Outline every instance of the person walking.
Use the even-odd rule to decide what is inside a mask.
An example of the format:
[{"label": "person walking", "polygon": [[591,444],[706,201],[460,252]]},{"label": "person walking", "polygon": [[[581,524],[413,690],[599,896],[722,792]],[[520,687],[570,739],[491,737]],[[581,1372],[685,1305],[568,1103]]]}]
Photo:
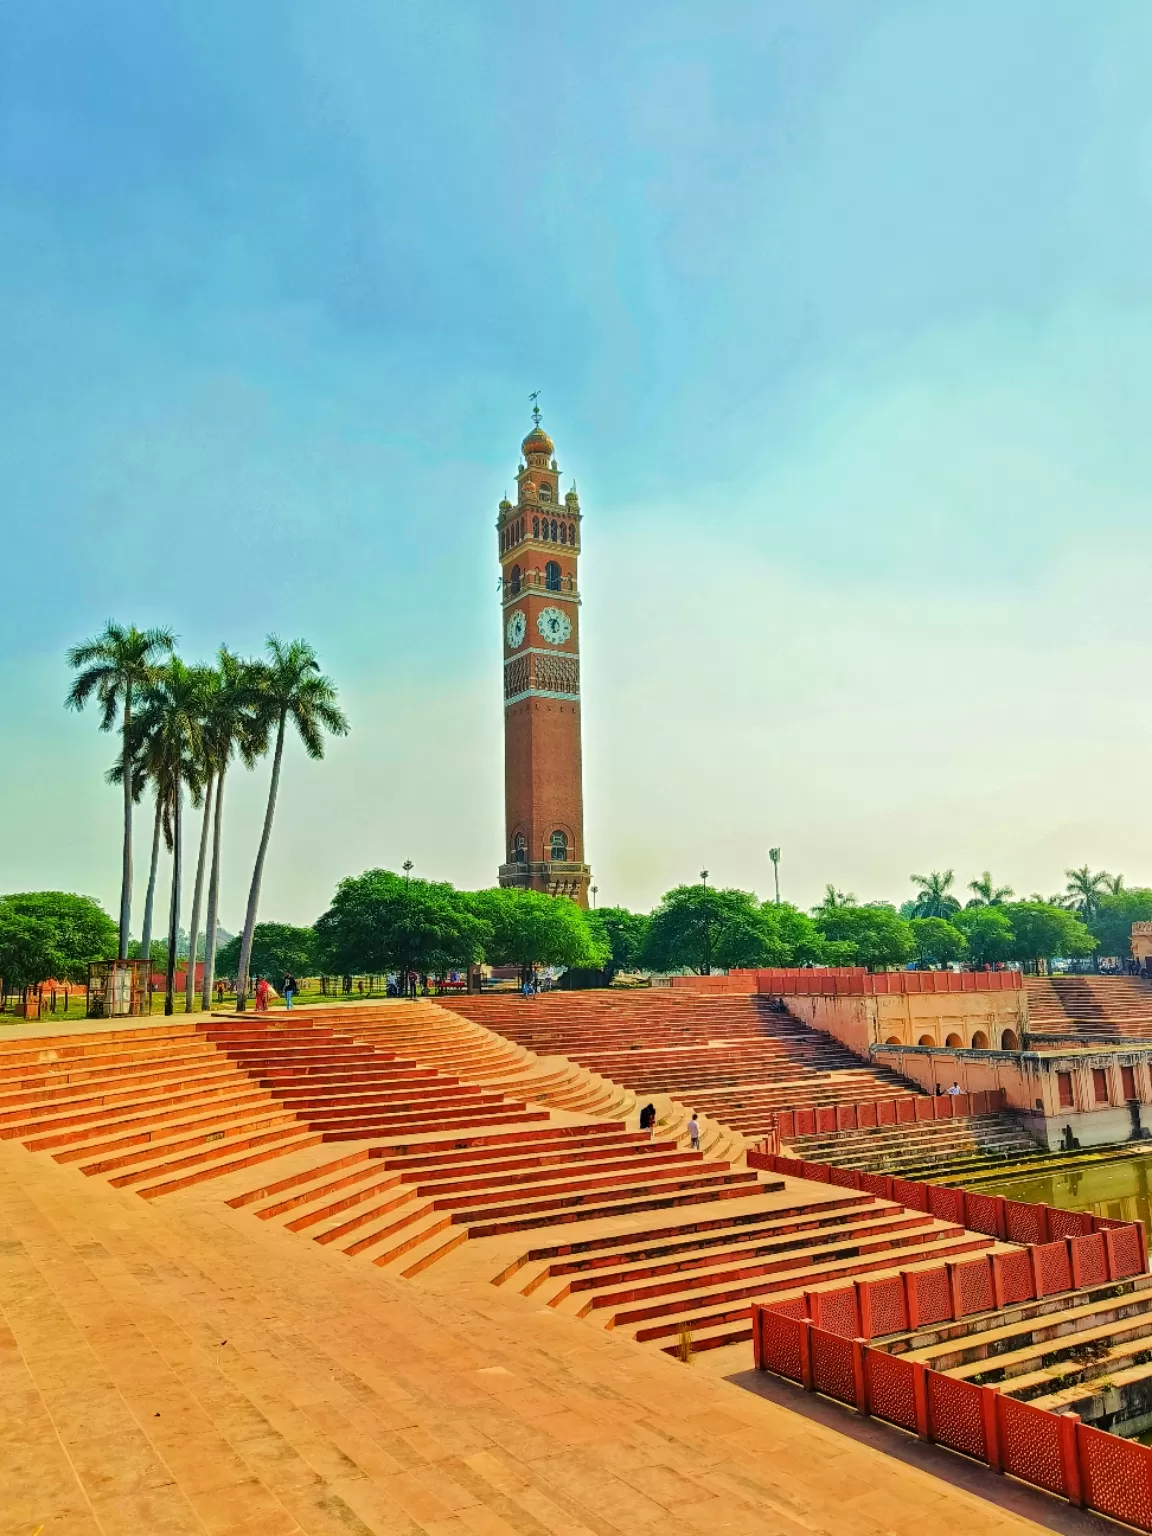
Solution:
[{"label": "person walking", "polygon": [[294,996],[298,990],[297,980],[292,973],[286,973],[283,980],[283,989],[285,1000],[286,1009],[291,1010]]},{"label": "person walking", "polygon": [[256,982],[255,991],[255,1012],[268,1013],[269,982],[261,975]]},{"label": "person walking", "polygon": [[690,1140],[690,1150],[696,1152],[700,1151],[700,1127],[697,1116],[698,1112],[694,1110],[688,1124],[687,1128]]}]

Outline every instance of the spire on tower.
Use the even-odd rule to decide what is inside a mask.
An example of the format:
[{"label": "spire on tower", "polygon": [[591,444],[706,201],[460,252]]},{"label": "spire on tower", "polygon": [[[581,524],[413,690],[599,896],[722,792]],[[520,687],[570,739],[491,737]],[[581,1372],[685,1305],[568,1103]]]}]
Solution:
[{"label": "spire on tower", "polygon": [[535,427],[539,429],[541,418],[541,412],[538,403],[540,391],[530,393],[529,398],[533,403],[532,415]]}]

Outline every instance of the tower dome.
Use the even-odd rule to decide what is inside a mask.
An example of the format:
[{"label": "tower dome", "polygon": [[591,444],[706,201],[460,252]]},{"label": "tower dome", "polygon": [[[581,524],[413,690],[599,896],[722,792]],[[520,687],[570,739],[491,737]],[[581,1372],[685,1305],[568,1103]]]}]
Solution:
[{"label": "tower dome", "polygon": [[536,424],[523,441],[521,450],[526,459],[533,454],[545,454],[549,459],[553,456],[555,451],[553,441],[540,426]]}]

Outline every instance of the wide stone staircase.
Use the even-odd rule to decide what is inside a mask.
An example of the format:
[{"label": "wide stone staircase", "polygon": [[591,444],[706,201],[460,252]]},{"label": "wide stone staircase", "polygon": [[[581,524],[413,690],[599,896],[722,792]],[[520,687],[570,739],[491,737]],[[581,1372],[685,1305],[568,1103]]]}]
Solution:
[{"label": "wide stone staircase", "polygon": [[1062,1039],[1152,1041],[1152,982],[1136,977],[1077,976],[1031,977],[1025,979],[1029,1021],[1029,1035],[1042,1043],[1044,1035]]},{"label": "wide stone staircase", "polygon": [[899,1096],[916,1089],[888,1069],[867,1064],[829,1036],[815,1030],[762,998],[737,995],[715,995],[657,989],[649,991],[605,991],[545,994],[526,999],[514,993],[452,999],[451,1009],[536,1052],[558,1053],[629,1088],[642,1097],[665,1092],[751,1139],[768,1133],[774,1110]]},{"label": "wide stone staircase", "polygon": [[951,1177],[971,1171],[988,1172],[991,1164],[1016,1164],[1042,1158],[1045,1153],[1010,1114],[998,1113],[794,1137],[789,1144],[789,1155],[813,1162],[827,1162],[839,1167],[925,1178],[946,1174]]},{"label": "wide stone staircase", "polygon": [[991,1238],[871,1195],[790,1179],[781,1203],[771,1211],[732,1210],[697,1216],[691,1224],[575,1237],[556,1244],[541,1242],[522,1251],[494,1280],[555,1309],[679,1353],[688,1334],[693,1350],[709,1350],[750,1340],[752,1302],[782,1301],[809,1291],[840,1286],[847,1278],[880,1276],[1006,1247]]}]

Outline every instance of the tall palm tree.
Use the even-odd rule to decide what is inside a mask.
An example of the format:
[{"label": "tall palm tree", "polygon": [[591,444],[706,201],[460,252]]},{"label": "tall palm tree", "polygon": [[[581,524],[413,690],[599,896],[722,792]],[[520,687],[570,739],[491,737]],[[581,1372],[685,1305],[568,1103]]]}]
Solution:
[{"label": "tall palm tree", "polygon": [[942,872],[933,871],[926,876],[912,874],[909,879],[921,889],[915,899],[914,915],[918,917],[937,917],[947,919],[959,909],[960,902],[948,892],[954,881],[954,871],[950,869]]},{"label": "tall palm tree", "polygon": [[1100,895],[1106,890],[1109,877],[1106,872],[1092,873],[1086,864],[1079,869],[1065,869],[1067,879],[1065,903],[1073,910],[1078,911],[1085,922],[1090,921],[1096,914]]},{"label": "tall palm tree", "polygon": [[165,1016],[175,1013],[175,984],[182,873],[182,827],[183,795],[186,787],[198,800],[203,776],[202,735],[203,708],[206,685],[204,669],[190,667],[173,656],[144,696],[140,712],[140,734],[153,740],[154,759],[161,771],[171,799],[172,873],[169,904],[168,945],[165,986]]},{"label": "tall palm tree", "polygon": [[1112,875],[1105,873],[1103,877],[1103,888],[1105,893],[1111,895],[1121,895],[1125,889],[1123,875]]},{"label": "tall palm tree", "polygon": [[244,1011],[250,959],[264,867],[276,805],[287,726],[292,721],[309,757],[316,761],[324,756],[324,732],[344,736],[349,729],[347,719],[336,703],[337,693],[332,681],[322,674],[312,646],[300,639],[285,643],[271,635],[266,642],[268,657],[254,677],[256,688],[256,719],[253,725],[265,740],[275,731],[272,773],[262,834],[251,882],[240,953],[237,980],[237,1011]]},{"label": "tall palm tree", "polygon": [[100,730],[111,731],[119,716],[122,740],[121,769],[124,816],[118,958],[127,959],[131,924],[133,788],[130,739],[134,705],[140,692],[154,683],[164,656],[172,652],[176,640],[171,630],[159,628],[143,630],[108,620],[101,634],[68,650],[68,664],[78,673],[66,698],[66,706],[80,711],[93,696],[101,709]]},{"label": "tall palm tree", "polygon": [[990,871],[985,870],[979,878],[969,882],[968,889],[974,893],[974,899],[967,905],[975,907],[1001,905],[1015,894],[1012,887],[1004,886],[995,886]]},{"label": "tall palm tree", "polygon": [[826,884],[824,898],[820,905],[812,909],[813,914],[828,913],[845,908],[857,906],[857,898],[854,893],[837,890],[833,884]]},{"label": "tall palm tree", "polygon": [[[133,740],[131,759],[132,788],[134,801],[138,804],[146,788],[152,787],[154,803],[153,835],[148,879],[144,906],[139,954],[142,959],[150,959],[155,895],[161,837],[168,852],[172,852],[172,809],[171,784],[160,741],[153,735],[144,733],[141,728],[142,717],[138,714],[133,720],[131,733]],[[109,782],[120,785],[123,781],[123,761],[117,761],[106,775]]]},{"label": "tall palm tree", "polygon": [[[236,752],[249,768],[253,765],[261,746],[261,734],[255,708],[256,696],[253,667],[222,646],[206,697],[203,739],[204,761],[214,793],[211,860],[208,878],[208,900],[205,931],[205,954],[201,987],[201,1008],[210,1008],[216,956],[224,789],[227,770]],[[195,948],[198,934],[199,897],[203,873],[208,812],[206,808],[196,879],[191,942]]]}]

